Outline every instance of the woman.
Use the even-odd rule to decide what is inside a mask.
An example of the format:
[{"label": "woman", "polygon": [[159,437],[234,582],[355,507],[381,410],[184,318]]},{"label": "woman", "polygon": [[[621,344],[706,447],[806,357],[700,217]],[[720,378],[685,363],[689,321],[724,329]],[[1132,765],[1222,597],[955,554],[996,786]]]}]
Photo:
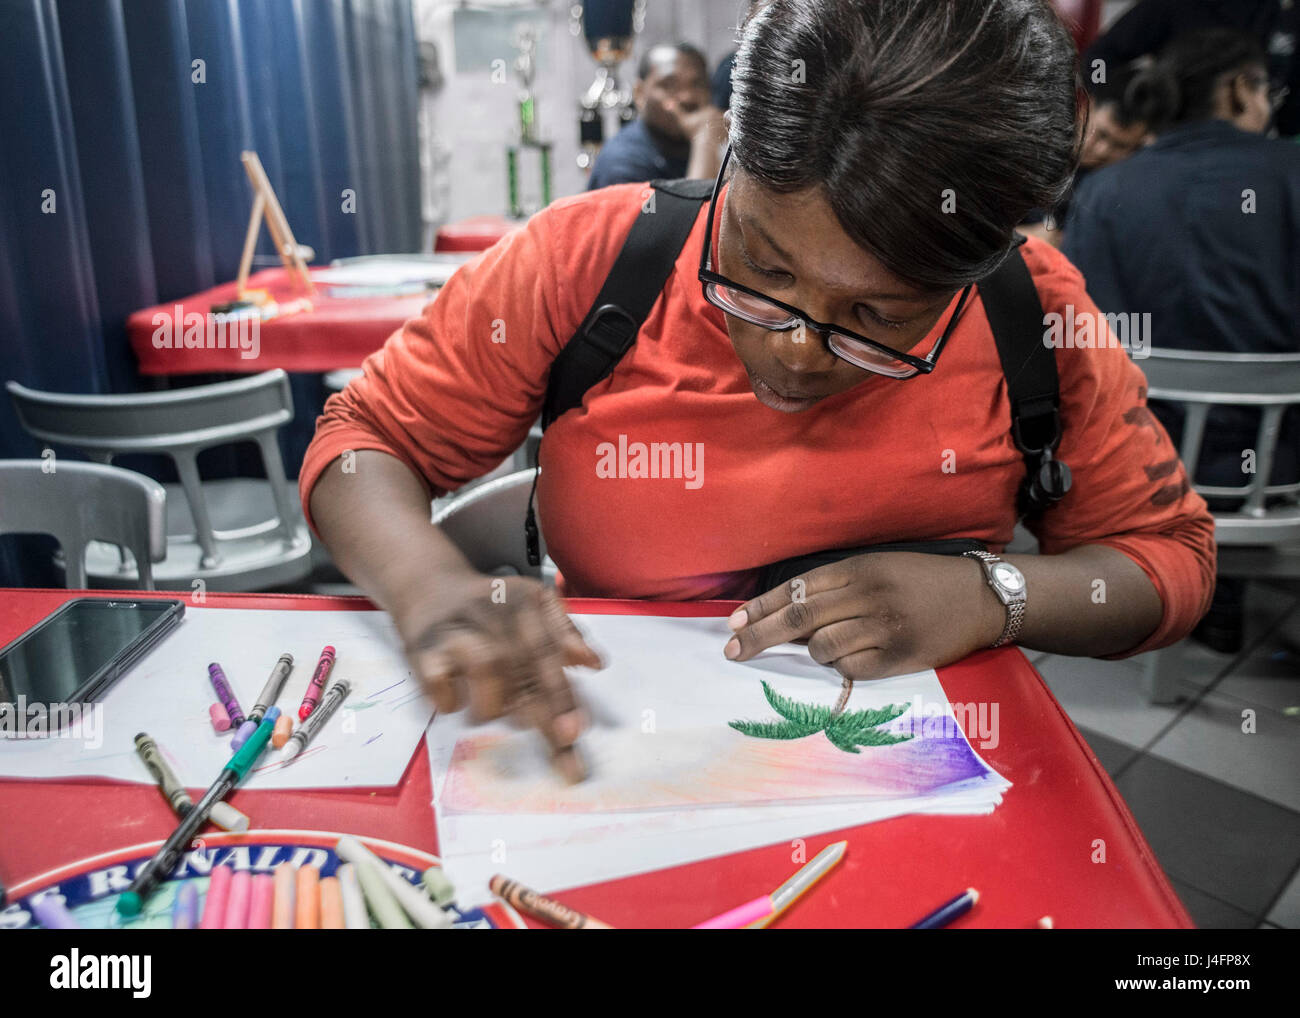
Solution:
[{"label": "woman", "polygon": [[[977,291],[958,315],[959,294],[1001,264],[1028,209],[1056,205],[1076,163],[1074,56],[1069,37],[1044,0],[877,2],[873,0],[771,0],[745,24],[736,64],[730,128],[734,176],[711,205],[710,271],[844,331],[830,335],[763,315],[762,300],[699,283],[708,211],[701,214],[638,338],[615,371],[549,429],[541,448],[540,520],[567,594],[661,599],[752,598],[730,620],[736,635],[719,652],[740,661],[787,639],[807,639],[811,656],[856,680],[942,665],[1001,641],[1067,654],[1130,654],[1181,639],[1203,611],[1215,565],[1211,522],[1162,430],[1145,411],[1142,376],[1119,348],[1058,351],[1065,458],[1075,473],[1072,492],[1035,524],[1044,555],[1007,556],[1025,597],[1005,604],[978,559],[911,553],[856,555],[768,592],[754,589],[761,566],[825,549],[967,537],[999,550],[1011,539],[1024,463],[1012,440],[1004,377]],[[440,710],[469,704],[480,719],[518,712],[542,729],[567,772],[579,772],[571,748],[584,722],[561,666],[600,664],[554,600],[528,579],[510,580],[504,603],[429,522],[429,497],[487,472],[521,443],[539,410],[551,362],[586,314],[646,196],[643,185],[624,185],[557,202],[455,276],[435,302],[366,362],[364,375],[328,404],[300,477],[311,522],[345,572],[391,614]],[[611,476],[602,446],[677,442],[696,451],[692,477]],[[1045,310],[1095,311],[1077,272],[1046,244],[1022,247]],[[907,354],[934,370],[895,371]]]}]

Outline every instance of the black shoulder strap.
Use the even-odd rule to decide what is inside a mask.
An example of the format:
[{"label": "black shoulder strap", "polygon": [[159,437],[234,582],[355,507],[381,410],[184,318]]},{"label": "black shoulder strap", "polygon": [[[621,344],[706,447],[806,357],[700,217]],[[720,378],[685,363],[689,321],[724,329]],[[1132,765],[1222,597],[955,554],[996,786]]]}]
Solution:
[{"label": "black shoulder strap", "polygon": [[1016,246],[995,272],[978,284],[1005,376],[1011,408],[1011,429],[1014,442],[1025,458],[1027,473],[1019,493],[1019,511],[1023,516],[1041,513],[1066,495],[1072,482],[1068,465],[1054,457],[1062,436],[1058,374],[1054,349],[1044,344],[1044,316],[1041,302],[1024,259]]},{"label": "black shoulder strap", "polygon": [[[580,406],[586,393],[614,370],[636,339],[639,330],[661,292],[694,225],[702,203],[710,197],[714,182],[703,180],[652,180],[652,189],[632,227],[611,270],[581,325],[553,362],[543,404],[541,426],[544,431],[565,412]],[[538,473],[536,469],[525,522],[528,560],[532,566],[540,565],[540,542],[533,505]]]},{"label": "black shoulder strap", "polygon": [[566,411],[578,407],[587,391],[610,374],[634,342],[641,326],[658,297],[695,222],[702,202],[710,196],[713,182],[701,180],[652,181],[652,189],[634,223],[611,270],[584,321],[554,361],[549,378],[540,426],[545,430]]}]

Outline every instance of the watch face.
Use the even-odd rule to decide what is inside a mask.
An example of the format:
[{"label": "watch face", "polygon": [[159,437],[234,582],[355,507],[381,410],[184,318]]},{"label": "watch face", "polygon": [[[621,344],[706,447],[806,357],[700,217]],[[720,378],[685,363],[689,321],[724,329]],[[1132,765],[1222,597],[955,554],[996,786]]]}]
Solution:
[{"label": "watch face", "polygon": [[992,569],[993,578],[996,583],[1011,594],[1017,594],[1023,591],[1024,585],[1024,578],[1020,571],[1008,563],[1000,562],[994,565]]}]

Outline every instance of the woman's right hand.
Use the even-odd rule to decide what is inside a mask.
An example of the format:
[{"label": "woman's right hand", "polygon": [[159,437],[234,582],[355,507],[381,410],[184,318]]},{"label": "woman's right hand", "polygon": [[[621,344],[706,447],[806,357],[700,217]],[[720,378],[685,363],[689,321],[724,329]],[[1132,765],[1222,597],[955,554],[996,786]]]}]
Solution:
[{"label": "woman's right hand", "polygon": [[390,607],[415,675],[441,711],[457,711],[468,704],[473,720],[480,722],[509,716],[538,729],[547,741],[556,767],[569,782],[581,781],[586,772],[575,745],[588,720],[564,672],[565,666],[604,667],[599,654],[587,644],[554,593],[535,580],[522,577],[493,578],[469,569],[438,577],[433,594],[426,589]]}]

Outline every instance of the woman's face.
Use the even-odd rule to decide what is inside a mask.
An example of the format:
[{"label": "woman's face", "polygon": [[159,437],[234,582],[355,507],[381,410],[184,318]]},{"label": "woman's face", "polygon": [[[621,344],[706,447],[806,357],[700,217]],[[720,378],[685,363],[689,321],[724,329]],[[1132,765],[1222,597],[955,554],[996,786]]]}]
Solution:
[{"label": "woman's face", "polygon": [[[819,188],[782,195],[762,188],[738,169],[730,183],[721,212],[716,270],[730,279],[805,311],[813,319],[838,325],[904,353],[918,347],[935,326],[957,291],[924,292],[894,276],[880,261],[856,245],[843,230]],[[799,412],[877,376],[832,354],[820,333],[807,330],[772,331],[727,314],[726,321],[731,343],[747,372],[756,397],[767,407],[784,412]],[[906,385],[908,380],[889,380],[889,384]]]}]

